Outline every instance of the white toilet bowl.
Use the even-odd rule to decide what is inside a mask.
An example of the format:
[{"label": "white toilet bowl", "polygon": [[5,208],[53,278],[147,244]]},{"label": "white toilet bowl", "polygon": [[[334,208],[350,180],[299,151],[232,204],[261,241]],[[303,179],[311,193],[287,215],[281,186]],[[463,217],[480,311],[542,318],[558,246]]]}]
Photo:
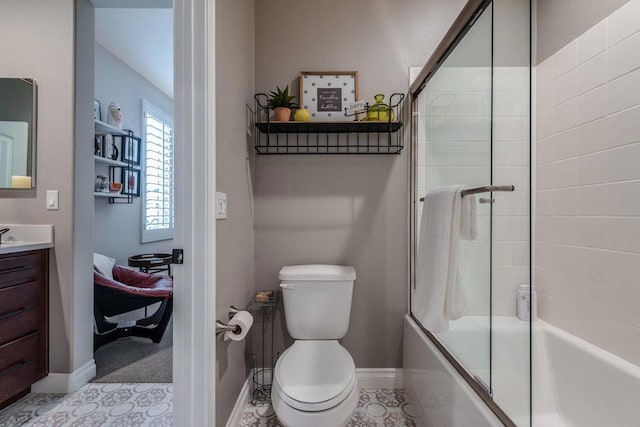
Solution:
[{"label": "white toilet bowl", "polygon": [[271,393],[272,405],[280,421],[287,427],[340,427],[347,423],[356,409],[359,397],[359,390],[354,361],[348,351],[338,343],[348,330],[353,287],[356,276],[354,267],[329,265],[301,265],[282,267],[279,277],[283,294],[287,331],[297,341],[282,354],[276,363]]},{"label": "white toilet bowl", "polygon": [[296,342],[283,353],[276,364],[272,392],[272,403],[279,420],[287,427],[340,427],[347,423],[356,409],[359,397],[359,390],[355,366],[352,357],[336,340],[301,340]]}]

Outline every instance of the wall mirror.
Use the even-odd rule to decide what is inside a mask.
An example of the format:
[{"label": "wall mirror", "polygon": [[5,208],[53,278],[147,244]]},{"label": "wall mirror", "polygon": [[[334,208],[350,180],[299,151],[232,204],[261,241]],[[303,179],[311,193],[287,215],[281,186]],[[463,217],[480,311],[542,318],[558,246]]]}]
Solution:
[{"label": "wall mirror", "polygon": [[23,78],[0,78],[0,189],[28,189],[35,188],[36,156],[36,145],[37,123],[36,119],[37,103],[37,85],[33,79]]}]

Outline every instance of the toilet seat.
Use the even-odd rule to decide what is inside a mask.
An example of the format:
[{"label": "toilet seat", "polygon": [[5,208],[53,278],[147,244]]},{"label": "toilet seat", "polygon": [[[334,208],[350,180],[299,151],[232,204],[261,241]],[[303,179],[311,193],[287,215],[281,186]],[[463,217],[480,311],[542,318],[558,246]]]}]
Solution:
[{"label": "toilet seat", "polygon": [[308,412],[319,412],[335,407],[345,400],[357,385],[357,379],[355,365],[351,356],[336,340],[298,340],[282,354],[276,364],[273,384],[274,390],[284,403],[297,410]]},{"label": "toilet seat", "polygon": [[347,425],[353,414],[358,404],[359,398],[359,387],[356,385],[346,399],[334,407],[326,410],[316,412],[304,411],[293,408],[281,399],[279,394],[273,388],[271,396],[273,408],[281,424],[285,427],[343,427]]}]

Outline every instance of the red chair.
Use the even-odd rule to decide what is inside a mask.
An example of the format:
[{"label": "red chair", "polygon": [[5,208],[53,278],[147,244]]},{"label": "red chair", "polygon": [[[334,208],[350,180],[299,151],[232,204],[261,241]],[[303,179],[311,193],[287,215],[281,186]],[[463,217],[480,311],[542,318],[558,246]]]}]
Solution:
[{"label": "red chair", "polygon": [[[113,280],[99,273],[94,270],[94,315],[97,330],[94,334],[94,350],[107,343],[123,337],[134,336],[149,338],[156,343],[160,342],[164,334],[172,314],[173,279],[168,276],[144,273],[129,269],[115,264],[112,271]],[[132,325],[121,326],[107,319],[108,318],[150,306],[160,301],[160,307],[152,315],[138,320]]]}]

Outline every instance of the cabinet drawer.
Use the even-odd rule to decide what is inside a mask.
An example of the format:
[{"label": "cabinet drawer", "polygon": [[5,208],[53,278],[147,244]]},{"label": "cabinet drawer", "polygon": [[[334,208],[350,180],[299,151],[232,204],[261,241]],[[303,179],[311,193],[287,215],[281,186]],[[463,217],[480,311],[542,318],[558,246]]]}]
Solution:
[{"label": "cabinet drawer", "polygon": [[35,382],[43,377],[46,373],[43,363],[39,360],[41,348],[41,334],[37,332],[1,346],[0,347],[0,403],[14,395],[17,392],[25,389]]},{"label": "cabinet drawer", "polygon": [[35,280],[43,273],[42,269],[44,257],[41,252],[31,252],[31,253],[7,256],[0,258],[0,288],[11,286]]},{"label": "cabinet drawer", "polygon": [[41,306],[41,282],[34,281],[19,285],[5,288],[0,288],[0,344],[4,343],[37,330],[41,328],[41,317],[42,313]]}]

